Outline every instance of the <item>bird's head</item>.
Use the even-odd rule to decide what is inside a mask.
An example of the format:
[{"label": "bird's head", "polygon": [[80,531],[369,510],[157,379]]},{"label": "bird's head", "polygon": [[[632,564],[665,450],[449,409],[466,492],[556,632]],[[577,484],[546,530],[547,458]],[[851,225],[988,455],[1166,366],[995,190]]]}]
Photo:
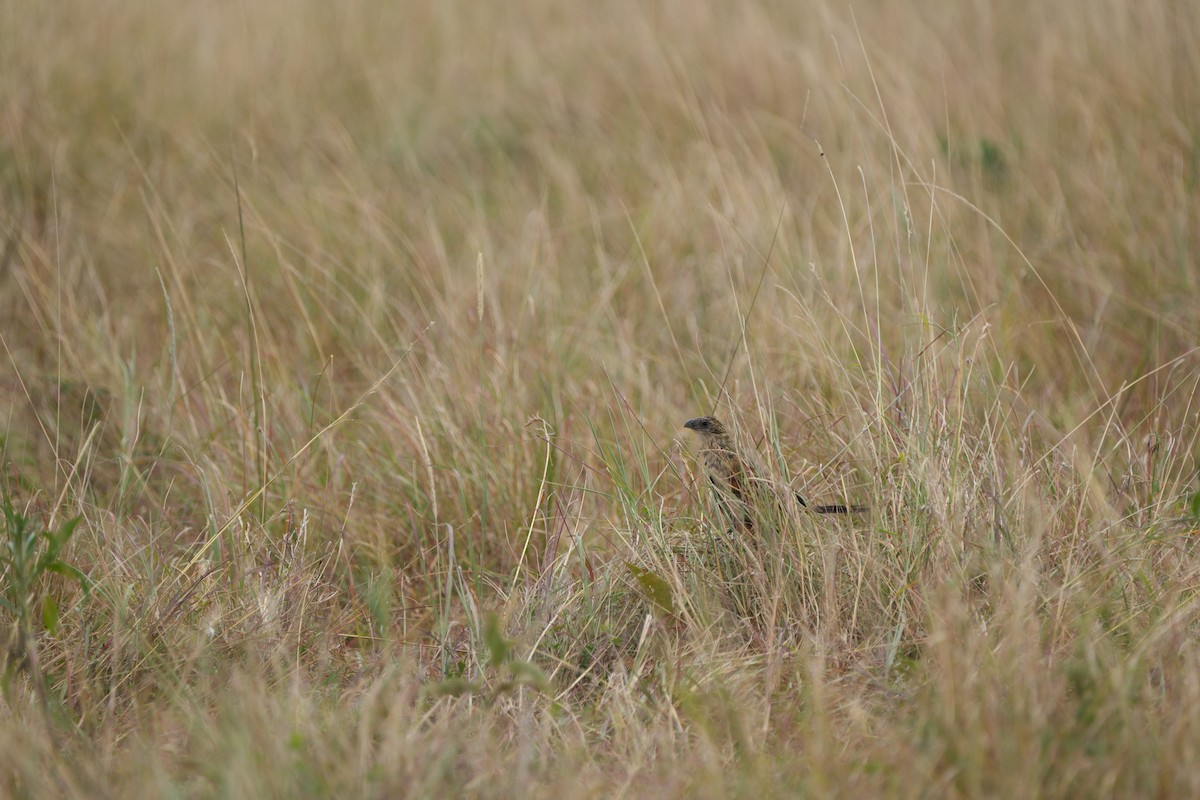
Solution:
[{"label": "bird's head", "polygon": [[721,422],[714,417],[710,416],[705,416],[689,420],[684,425],[685,428],[692,430],[700,434],[717,437],[726,435],[727,431]]}]

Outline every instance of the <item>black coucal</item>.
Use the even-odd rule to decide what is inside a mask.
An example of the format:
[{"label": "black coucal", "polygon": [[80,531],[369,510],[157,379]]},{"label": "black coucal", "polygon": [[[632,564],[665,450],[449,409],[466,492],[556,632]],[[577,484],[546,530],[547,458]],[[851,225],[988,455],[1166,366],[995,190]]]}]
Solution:
[{"label": "black coucal", "polygon": [[[701,435],[700,457],[704,470],[716,493],[719,506],[735,525],[740,524],[750,531],[754,526],[755,510],[762,512],[771,509],[779,510],[780,498],[793,493],[789,490],[782,492],[776,490],[774,484],[758,475],[752,460],[745,457],[738,448],[732,435],[716,417],[707,416],[686,421],[684,427]],[[820,514],[841,514],[866,511],[864,506],[838,504],[810,506],[800,493],[793,494],[802,509]]]}]

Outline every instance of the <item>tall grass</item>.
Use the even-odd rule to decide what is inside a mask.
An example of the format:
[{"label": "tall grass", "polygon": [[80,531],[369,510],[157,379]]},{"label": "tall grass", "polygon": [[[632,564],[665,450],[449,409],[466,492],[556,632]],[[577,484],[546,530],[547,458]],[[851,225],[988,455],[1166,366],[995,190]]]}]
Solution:
[{"label": "tall grass", "polygon": [[[81,518],[56,556],[67,575],[43,574],[27,593],[54,614],[9,616],[0,730],[0,786],[11,796],[585,796],[606,795],[1193,796],[1200,790],[1198,385],[1200,378],[1200,10],[1191,3],[818,3],[316,3],[0,3],[0,380],[5,492],[28,530],[56,531]],[[772,477],[822,502],[847,498],[872,510],[840,521],[790,513],[753,541],[727,534],[699,479],[681,422],[714,409],[756,446]]]}]

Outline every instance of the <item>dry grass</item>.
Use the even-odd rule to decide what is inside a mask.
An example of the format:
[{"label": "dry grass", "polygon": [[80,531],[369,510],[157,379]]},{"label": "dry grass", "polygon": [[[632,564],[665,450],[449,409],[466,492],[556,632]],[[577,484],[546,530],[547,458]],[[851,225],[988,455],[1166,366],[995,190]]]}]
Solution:
[{"label": "dry grass", "polygon": [[[1042,797],[1200,795],[1200,488],[1197,484],[1200,274],[1200,6],[1179,0],[1120,3],[716,3],[210,2],[0,2],[0,387],[7,514],[1,615],[10,628],[0,723],[0,793],[13,796],[1038,796]],[[679,425],[719,403],[784,479],[821,502],[844,497],[873,506],[863,517],[782,519],[777,537],[731,542],[713,522]],[[43,570],[20,584],[11,538],[18,515],[51,533],[82,517],[60,557],[90,580]]]}]

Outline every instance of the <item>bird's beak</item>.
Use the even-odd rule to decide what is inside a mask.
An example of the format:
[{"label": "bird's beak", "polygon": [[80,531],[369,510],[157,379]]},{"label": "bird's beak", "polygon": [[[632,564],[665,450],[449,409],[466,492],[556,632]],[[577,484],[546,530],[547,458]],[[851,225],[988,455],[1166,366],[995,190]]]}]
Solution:
[{"label": "bird's beak", "polygon": [[696,419],[691,419],[684,423],[684,428],[693,430],[697,430],[702,419],[698,418]]}]

